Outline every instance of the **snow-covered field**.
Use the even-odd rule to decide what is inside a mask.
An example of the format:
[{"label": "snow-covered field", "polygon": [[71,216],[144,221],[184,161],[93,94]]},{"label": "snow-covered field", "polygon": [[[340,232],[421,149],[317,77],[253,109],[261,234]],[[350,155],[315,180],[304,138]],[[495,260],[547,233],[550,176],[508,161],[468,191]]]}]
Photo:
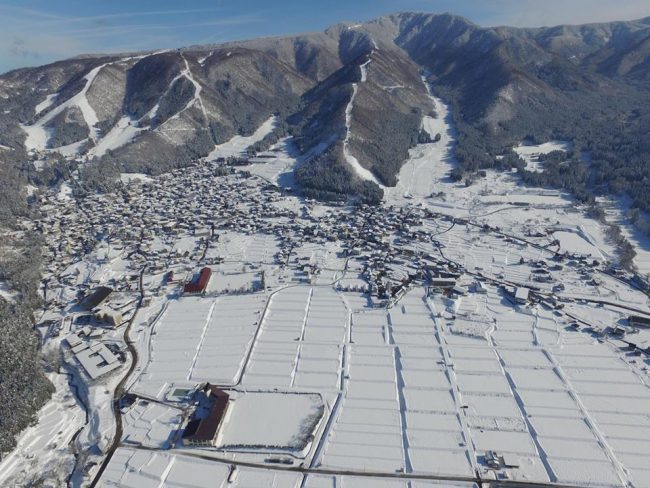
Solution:
[{"label": "snow-covered field", "polygon": [[[214,247],[208,251],[208,256],[218,256],[226,258],[232,265],[232,271],[241,270],[244,263],[269,263],[273,261],[273,255],[278,251],[276,240],[273,236],[246,235],[238,232],[234,232],[224,235]],[[221,287],[221,285],[215,283],[215,286]]]},{"label": "snow-covered field", "polygon": [[[202,488],[209,486],[231,486],[235,488],[256,488],[267,487],[280,488],[300,486],[304,475],[276,468],[260,469],[241,467],[231,467],[227,464],[218,463],[181,454],[138,451],[121,447],[111,461],[103,479],[103,486],[135,487]],[[346,475],[321,475],[315,474],[306,476],[305,488],[328,488],[332,487],[363,488],[476,488],[472,483],[445,483],[423,480],[411,481],[395,479],[377,479]]]},{"label": "snow-covered field", "polygon": [[603,259],[602,255],[595,246],[582,237],[578,232],[560,231],[553,234],[555,238],[559,241],[561,252],[568,252],[573,254],[577,254],[589,256],[596,258]]},{"label": "snow-covered field", "polygon": [[183,421],[183,414],[182,410],[140,399],[129,408],[123,419],[126,429],[126,433],[121,441],[126,444],[135,444],[147,447],[167,449],[172,446]]},{"label": "snow-covered field", "polygon": [[261,325],[261,331],[253,349],[250,363],[241,384],[247,388],[294,387],[305,389],[334,389],[338,385],[341,344],[345,336],[348,317],[345,302],[329,287],[292,287],[280,291],[272,297]]},{"label": "snow-covered field", "polygon": [[231,404],[226,424],[222,428],[218,444],[220,448],[237,450],[258,449],[274,452],[294,452],[298,455],[304,454],[311,444],[314,433],[323,416],[325,406],[319,395],[276,392],[243,392],[235,396],[231,396]]},{"label": "snow-covered field", "polygon": [[[348,341],[329,334],[327,324],[332,322],[336,294],[331,291],[297,286],[280,293],[272,300],[244,382],[305,391],[321,391],[328,399],[326,412],[332,420],[322,448],[313,452],[312,465],[329,469],[394,473],[401,471],[471,477],[483,453],[492,449],[519,467],[508,470],[509,479],[595,486],[618,486],[629,479],[637,483],[648,475],[640,453],[647,449],[644,432],[650,428],[650,421],[641,419],[650,406],[650,393],[631,360],[619,356],[614,346],[594,341],[590,334],[567,330],[557,316],[541,308],[516,308],[503,301],[496,288],[488,287],[488,294],[464,297],[455,304],[456,322],[439,317],[451,305],[438,298],[427,299],[424,289],[413,289],[391,310],[369,310],[352,305],[349,328],[349,348],[341,354],[340,344]],[[246,451],[288,444],[310,407],[283,393],[253,393],[235,394],[219,445],[223,449],[235,449],[240,460]],[[137,452],[122,448],[111,463],[104,480],[122,479],[126,486],[138,486],[139,475],[162,480],[191,459],[199,474],[202,469],[216,470],[222,464],[190,458],[185,450],[176,455],[156,453],[163,465],[150,472],[152,453]],[[332,383],[290,381],[301,372],[321,376],[327,371],[337,372]],[[464,319],[473,321],[475,331],[471,336],[460,325]],[[140,458],[149,460],[131,470],[123,467]],[[276,472],[260,470],[258,476],[275,476]],[[336,383],[341,386],[338,403]]]},{"label": "snow-covered field", "polygon": [[172,385],[185,385],[192,386],[207,381],[226,385],[235,383],[247,350],[251,343],[265,300],[263,295],[225,296],[214,299],[206,299],[187,297],[171,301],[158,322],[153,325],[154,329],[149,343],[150,353],[149,361],[134,388],[135,391],[154,398],[163,398]]}]

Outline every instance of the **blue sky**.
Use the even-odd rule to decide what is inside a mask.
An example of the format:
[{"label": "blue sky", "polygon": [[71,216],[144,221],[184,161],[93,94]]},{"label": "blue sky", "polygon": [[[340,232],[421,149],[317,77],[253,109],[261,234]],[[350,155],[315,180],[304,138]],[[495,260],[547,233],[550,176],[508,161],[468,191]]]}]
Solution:
[{"label": "blue sky", "polygon": [[0,0],[0,73],[18,67],[38,65],[84,53],[133,51],[212,43],[256,37],[320,30],[340,21],[362,21],[395,11],[452,12],[462,15],[481,25],[500,25],[533,26],[632,19],[650,16],[649,0],[621,0],[615,1],[593,0],[194,0],[182,2],[165,0]]}]

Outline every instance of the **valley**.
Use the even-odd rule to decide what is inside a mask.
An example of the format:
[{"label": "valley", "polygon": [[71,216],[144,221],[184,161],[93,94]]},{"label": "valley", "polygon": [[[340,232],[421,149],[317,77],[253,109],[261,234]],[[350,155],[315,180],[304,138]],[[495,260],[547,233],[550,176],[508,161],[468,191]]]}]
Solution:
[{"label": "valley", "polygon": [[359,23],[341,22],[318,32],[116,54],[89,54],[0,74],[0,487],[295,488],[586,488],[642,488],[650,486],[650,176],[649,19],[535,28],[480,25],[457,15],[402,12]]},{"label": "valley", "polygon": [[[44,309],[39,324],[46,354],[61,354],[59,374],[51,375],[58,391],[39,414],[39,422],[19,436],[17,449],[0,463],[0,483],[9,486],[40,482],[73,486],[273,486],[318,487],[533,486],[647,486],[650,475],[645,462],[648,430],[650,341],[648,288],[639,276],[617,267],[617,249],[602,224],[587,215],[588,208],[564,192],[521,186],[517,174],[487,170],[485,177],[469,187],[448,177],[455,167],[456,134],[448,105],[433,97],[437,117],[423,117],[423,128],[439,141],[415,145],[381,206],[329,204],[295,195],[292,173],[298,163],[294,141],[285,138],[249,159],[245,148],[265,137],[274,121],[268,119],[249,140],[235,136],[210,157],[157,176],[122,174],[123,188],[78,199],[62,188],[41,194],[39,226],[45,238]],[[68,420],[53,427],[54,411]],[[227,163],[231,155],[246,160]]]}]

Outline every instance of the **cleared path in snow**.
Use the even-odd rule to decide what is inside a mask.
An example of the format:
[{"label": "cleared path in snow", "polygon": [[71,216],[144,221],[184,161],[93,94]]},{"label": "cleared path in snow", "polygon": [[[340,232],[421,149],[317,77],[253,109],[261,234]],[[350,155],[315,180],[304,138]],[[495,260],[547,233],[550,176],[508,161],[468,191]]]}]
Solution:
[{"label": "cleared path in snow", "polygon": [[437,118],[426,116],[423,120],[423,128],[433,138],[440,134],[440,141],[432,143],[418,145],[410,151],[410,157],[406,164],[402,167],[398,176],[398,184],[394,187],[385,189],[385,198],[387,205],[396,204],[403,205],[406,200],[422,201],[434,192],[439,181],[443,180],[456,164],[453,152],[456,145],[456,132],[452,125],[451,113],[448,105],[438,98],[433,96],[426,81],[423,79],[435,108]]},{"label": "cleared path in snow", "polygon": [[358,84],[366,82],[367,78],[367,67],[371,60],[371,58],[363,64],[359,66],[361,73],[361,79],[359,83],[353,83],[353,93],[346,108],[345,114],[346,122],[346,136],[343,145],[344,156],[347,162],[357,176],[364,180],[373,182],[383,188],[385,188],[374,175],[371,171],[363,167],[355,156],[350,153],[349,144],[351,133],[352,113],[355,101],[358,91]]},{"label": "cleared path in snow", "polygon": [[[27,133],[27,137],[25,141],[25,148],[28,150],[45,150],[49,141],[50,135],[46,125],[50,122],[58,115],[68,108],[76,107],[80,110],[89,129],[89,136],[91,140],[95,141],[98,137],[96,126],[98,122],[98,118],[94,110],[88,102],[86,94],[100,70],[109,63],[105,63],[92,69],[84,78],[86,82],[83,89],[77,94],[55,108],[42,117],[33,124],[28,126],[21,126],[23,130]],[[52,98],[48,97],[46,100],[47,104],[41,103],[37,108],[41,111],[50,106]]]}]

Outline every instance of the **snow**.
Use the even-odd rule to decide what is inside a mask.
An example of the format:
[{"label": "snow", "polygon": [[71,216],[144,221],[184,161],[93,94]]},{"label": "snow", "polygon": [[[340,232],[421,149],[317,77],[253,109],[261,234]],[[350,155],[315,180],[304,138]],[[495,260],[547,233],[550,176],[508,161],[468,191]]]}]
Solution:
[{"label": "snow", "polygon": [[82,147],[86,144],[87,140],[84,140],[64,146],[61,146],[52,150],[58,152],[65,157],[72,157],[78,155],[80,152]]},{"label": "snow", "polygon": [[[626,215],[629,211],[632,203],[626,199],[614,199],[607,197],[600,197],[596,199],[599,206],[604,209],[607,221],[620,226],[622,233],[634,246],[637,254],[633,260],[634,264],[643,276],[650,274],[650,237],[630,222]],[[648,213],[641,212],[641,217],[642,221],[649,222]]]},{"label": "snow", "polygon": [[115,150],[129,143],[141,132],[145,129],[136,126],[135,121],[127,116],[123,116],[104,137],[100,139],[97,143],[87,154],[91,157],[102,157],[106,152]]},{"label": "snow", "polygon": [[69,182],[65,181],[67,182],[62,183],[60,187],[60,189],[58,195],[57,195],[59,200],[71,200],[72,198],[72,194],[73,192]]},{"label": "snow", "polygon": [[548,154],[555,151],[561,151],[566,152],[571,150],[572,146],[571,142],[555,140],[549,142],[537,145],[527,145],[521,144],[515,148],[515,152],[521,156],[530,156],[542,154]]},{"label": "snow", "polygon": [[150,452],[138,451],[128,448],[122,447],[117,450],[110,463],[102,480],[104,486],[119,486],[127,488],[158,488],[162,487],[175,488],[202,488],[208,486],[218,486],[228,478],[230,468],[226,465],[164,452]]},{"label": "snow", "polygon": [[[167,488],[203,488],[207,486],[231,486],[235,488],[268,487],[278,488],[302,486],[306,488],[330,488],[335,487],[358,488],[476,488],[476,484],[470,483],[430,481],[425,480],[391,479],[377,477],[329,474],[303,474],[276,467],[270,464],[260,468],[251,468],[240,466],[231,466],[227,463],[217,462],[192,456],[189,452],[184,450],[171,452],[148,452],[120,446],[111,460],[102,481],[104,486],[119,486],[123,488],[158,488],[163,486]],[[208,450],[201,453],[209,455]],[[444,452],[440,451],[440,455],[444,457]]]},{"label": "snow", "polygon": [[41,159],[39,160],[35,160],[33,163],[34,167],[37,172],[41,171],[45,168],[47,167],[48,163],[46,160]]},{"label": "snow", "polygon": [[261,324],[261,329],[251,355],[250,362],[241,383],[248,388],[265,388],[272,384],[277,387],[334,388],[337,383],[338,366],[340,353],[338,345],[345,335],[347,316],[345,303],[332,290],[306,286],[283,289],[277,292],[271,297]]},{"label": "snow", "polygon": [[185,57],[183,57],[185,65],[185,69],[182,74],[192,83],[195,89],[193,100],[190,101],[186,107],[187,108],[193,105],[198,104],[203,114],[205,126],[208,124],[209,120],[206,109],[203,103],[201,96],[202,86],[193,78],[189,64],[189,63]]},{"label": "snow", "polygon": [[[150,397],[160,398],[165,395],[172,383],[188,382],[192,385],[207,381],[223,385],[235,383],[242,367],[243,358],[250,345],[265,298],[260,295],[245,295],[241,297],[224,296],[206,300],[195,297],[186,297],[171,301],[159,320],[153,326],[155,333],[151,339],[151,344],[146,344],[150,351],[148,360],[134,390]],[[225,316],[230,317],[226,323],[220,319]]]},{"label": "snow", "polygon": [[[420,201],[439,189],[439,183],[456,164],[453,152],[456,142],[456,134],[451,124],[452,118],[448,105],[441,100],[428,93],[434,106],[437,117],[424,116],[423,121],[423,128],[433,138],[438,134],[442,135],[440,141],[435,143],[419,145],[411,150],[409,159],[400,170],[397,187],[385,189],[385,197],[387,204],[404,204],[404,198]],[[423,83],[429,88],[424,78]]]},{"label": "snow", "polygon": [[[207,126],[209,122],[208,115],[201,96],[202,87],[195,79],[192,74],[189,64],[186,58],[182,55],[185,67],[179,74],[172,79],[165,93],[161,98],[162,99],[171,89],[177,80],[184,77],[193,84],[194,90],[193,98],[181,109],[175,114],[169,118],[156,129],[163,134],[168,131],[179,130],[186,130],[184,129],[164,128],[168,123],[177,121],[184,112],[193,106],[198,105],[202,112],[205,126]],[[157,113],[159,106],[158,102],[143,118],[153,118]]]},{"label": "snow", "polygon": [[567,252],[574,254],[582,255],[600,259],[604,259],[602,253],[591,243],[582,236],[580,232],[560,231],[553,234],[555,238],[559,240],[561,252]]},{"label": "snow", "polygon": [[[413,488],[438,485],[419,480],[366,478],[337,474],[306,474],[282,471],[267,461],[270,456],[286,456],[294,466],[362,472],[473,476],[478,472],[485,480],[506,474],[485,469],[484,450],[495,449],[520,466],[506,471],[510,480],[618,486],[648,481],[650,391],[644,359],[627,353],[620,341],[568,326],[575,316],[599,329],[624,321],[626,312],[614,307],[568,301],[578,296],[646,309],[649,301],[644,294],[604,274],[565,262],[552,283],[533,283],[538,260],[551,263],[557,237],[561,250],[613,256],[602,227],[563,193],[521,186],[516,174],[492,172],[469,188],[446,177],[454,165],[455,136],[447,106],[433,98],[439,118],[425,117],[422,125],[431,135],[442,134],[440,142],[416,146],[401,173],[398,188],[386,190],[387,204],[399,205],[420,216],[427,210],[444,213],[445,217],[422,217],[422,225],[411,225],[426,238],[404,244],[424,260],[445,257],[466,267],[458,285],[469,289],[482,273],[485,292],[452,299],[415,284],[389,308],[375,308],[366,294],[338,289],[364,285],[362,258],[343,258],[341,243],[296,242],[288,267],[273,264],[281,242],[274,235],[221,228],[204,255],[213,268],[213,279],[205,297],[177,297],[178,283],[158,292],[130,331],[140,360],[125,389],[152,399],[136,403],[124,416],[124,441],[111,460],[100,483],[107,486],[269,486]],[[193,388],[206,381],[223,386],[232,398],[215,449],[177,447],[169,452],[192,408],[169,394],[177,388]],[[125,259],[103,244],[81,262],[68,267],[62,275],[75,284],[125,275]],[[96,442],[106,448],[112,432],[111,399],[113,383],[94,385],[88,395],[98,418],[80,435],[82,448]],[[245,168],[272,181],[298,163],[287,139]],[[269,206],[296,211],[296,217],[282,217],[287,223],[304,219],[323,222],[336,211],[342,220],[348,211],[278,194]],[[516,305],[492,280],[500,276],[498,281],[538,288],[541,295],[555,293],[566,302],[562,313],[536,304]],[[201,255],[200,237],[189,232],[168,240],[163,236],[148,244],[174,263],[178,252]],[[226,294],[233,288],[252,284],[264,270],[266,290],[239,295]],[[292,262],[316,265],[323,270],[320,276],[304,278]],[[413,271],[415,262],[388,263],[396,279]],[[179,280],[194,271],[192,257],[182,264],[170,264]],[[258,195],[260,178],[246,178],[236,190]],[[159,286],[162,270],[145,275],[146,290]],[[256,469],[229,466],[233,460],[257,465]],[[245,144],[231,144],[230,154],[242,154]],[[403,237],[387,231],[387,245]],[[239,201],[232,210],[245,213],[247,205]],[[483,224],[501,228],[502,233],[482,229]],[[567,287],[562,293],[552,290],[557,282]],[[592,273],[601,285],[588,284]]]},{"label": "snow", "polygon": [[361,78],[360,82],[364,84],[367,80],[367,67],[370,63],[371,61],[369,58],[369,60],[359,66],[361,73]]},{"label": "snow", "polygon": [[203,66],[206,60],[212,55],[214,51],[210,51],[207,55],[203,57],[198,59],[198,63],[202,66]]},{"label": "snow", "polygon": [[27,126],[21,124],[20,127],[27,135],[25,142],[25,147],[27,151],[38,150],[45,150],[49,137],[49,132],[44,126],[44,124],[36,123],[36,124]]},{"label": "snow", "polygon": [[300,453],[309,447],[313,434],[323,415],[324,404],[319,395],[276,392],[269,393],[261,392],[245,392],[232,397],[226,424],[222,427],[218,447],[224,448],[247,449],[261,449],[265,451],[293,451]]},{"label": "snow", "polygon": [[145,174],[141,173],[121,173],[120,178],[120,180],[124,183],[128,183],[132,181],[140,181],[144,182],[151,181],[151,177]]},{"label": "snow", "polygon": [[525,192],[525,190],[522,192],[509,192],[503,195],[489,195],[482,198],[482,202],[486,204],[500,203],[517,204],[531,204],[540,206],[544,206],[548,208],[555,207],[569,207],[573,204],[569,199],[568,195],[556,194],[541,194]]},{"label": "snow", "polygon": [[12,148],[4,145],[0,144],[0,149],[5,150],[13,150]]},{"label": "snow", "polygon": [[123,417],[124,424],[128,427],[122,441],[124,443],[141,445],[146,447],[167,449],[173,445],[174,439],[180,428],[183,420],[183,413],[181,409],[167,406],[145,400],[139,400],[134,403]]},{"label": "snow", "polygon": [[264,139],[267,135],[271,133],[277,124],[277,120],[276,116],[270,116],[251,136],[235,136],[227,142],[216,146],[206,158],[209,162],[221,157],[227,158],[230,157],[242,157],[246,155],[246,149],[252,145]]},{"label": "snow", "polygon": [[58,94],[50,94],[46,96],[46,98],[35,107],[35,115],[39,114],[51,106],[54,102]]},{"label": "snow", "polygon": [[323,152],[336,140],[335,134],[329,140],[322,142],[308,151],[307,153],[300,154],[292,138],[288,137],[280,140],[265,152],[259,154],[255,157],[250,158],[251,164],[244,167],[247,171],[259,176],[264,179],[284,188],[296,188],[296,184],[294,176],[294,171],[307,161]]},{"label": "snow", "polygon": [[527,165],[526,169],[530,171],[543,172],[543,167],[537,159],[540,155],[545,155],[555,151],[562,151],[566,153],[571,150],[573,146],[570,142],[555,140],[549,142],[537,145],[527,145],[521,144],[513,149],[515,152],[526,161]]},{"label": "snow", "polygon": [[97,130],[95,126],[98,122],[97,116],[94,110],[88,102],[86,95],[95,78],[101,69],[109,63],[105,63],[92,69],[84,78],[86,82],[83,89],[77,94],[55,108],[39,119],[34,124],[27,126],[21,124],[21,128],[26,132],[27,136],[25,143],[26,150],[45,150],[49,139],[49,133],[45,126],[54,118],[66,109],[70,107],[75,107],[79,108],[89,129],[90,137],[93,141],[97,139]]},{"label": "snow", "polygon": [[10,289],[7,282],[3,280],[0,280],[0,297],[8,301],[13,302],[17,294]]},{"label": "snow", "polygon": [[[355,174],[362,179],[367,181],[371,181],[383,188],[383,186],[370,170],[363,167],[355,156],[350,153],[349,148],[351,133],[352,113],[358,90],[358,83],[353,83],[353,93],[347,106],[345,111],[346,125],[346,135],[343,146],[344,157]],[[372,60],[368,60],[364,64],[360,65],[361,73],[361,83],[366,82],[367,78],[367,66]]]},{"label": "snow", "polygon": [[57,389],[51,399],[37,414],[37,422],[21,433],[17,440],[17,447],[0,461],[0,486],[30,486],[35,473],[53,483],[51,486],[61,486],[74,465],[74,456],[70,444],[76,431],[84,425],[85,415],[67,386],[66,375],[48,374],[49,379]]}]

